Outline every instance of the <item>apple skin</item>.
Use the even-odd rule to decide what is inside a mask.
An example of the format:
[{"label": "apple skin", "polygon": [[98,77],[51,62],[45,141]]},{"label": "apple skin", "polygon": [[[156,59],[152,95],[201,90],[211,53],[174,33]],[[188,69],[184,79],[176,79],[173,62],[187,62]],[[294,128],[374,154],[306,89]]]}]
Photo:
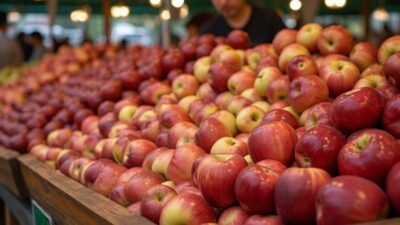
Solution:
[{"label": "apple skin", "polygon": [[197,81],[193,75],[185,74],[183,74],[175,78],[172,84],[172,88],[173,92],[178,99],[182,99],[184,97],[195,94],[199,86],[198,82]]},{"label": "apple skin", "polygon": [[304,120],[303,124],[306,130],[310,129],[318,124],[324,124],[328,125],[333,126],[332,115],[332,103],[330,102],[323,102],[316,104],[305,111],[301,114],[300,120]]},{"label": "apple skin", "polygon": [[[337,176],[326,183],[319,191],[316,198],[317,220],[317,224],[322,225],[347,224],[370,222],[377,220],[386,218],[388,215],[389,206],[387,198],[381,188],[374,183],[366,179],[355,176]],[[361,196],[360,193],[364,193]]]},{"label": "apple skin", "polygon": [[271,81],[280,76],[282,76],[282,72],[276,67],[268,66],[259,71],[259,72],[254,82],[254,87],[256,90],[259,96],[264,97],[268,96],[267,95],[267,90],[271,82]]},{"label": "apple skin", "polygon": [[196,194],[188,192],[179,194],[170,200],[164,207],[161,212],[160,221],[159,220],[160,225],[181,224],[187,224],[200,225],[206,223],[212,222],[216,222],[216,216],[213,209],[207,201],[202,197]]},{"label": "apple skin", "polygon": [[259,96],[257,92],[254,88],[251,87],[247,89],[242,92],[241,95],[242,96],[248,99],[249,100],[253,103],[263,101],[262,97]]},{"label": "apple skin", "polygon": [[[315,201],[317,193],[323,185],[331,179],[330,175],[324,170],[316,168],[303,168],[291,167],[284,171],[279,177],[275,187],[275,202],[278,215],[280,216],[284,224],[304,224],[306,225],[315,223],[316,214]],[[296,205],[301,204],[301,211]]]},{"label": "apple skin", "polygon": [[273,109],[275,110],[271,110],[266,113],[261,123],[260,122],[260,126],[263,125],[267,124],[271,122],[278,121],[283,121],[287,123],[295,129],[299,126],[297,118],[291,113],[286,110],[282,109]]},{"label": "apple skin", "polygon": [[391,84],[387,78],[383,76],[379,75],[367,75],[369,76],[362,77],[356,82],[353,88],[353,89],[357,89],[365,87],[370,87],[378,89],[378,88],[387,86],[391,86]]},{"label": "apple skin", "polygon": [[220,110],[210,115],[209,118],[214,118],[218,120],[225,125],[225,126],[229,131],[231,135],[231,136],[235,136],[238,132],[236,125],[235,118],[235,117],[231,112],[224,110]]},{"label": "apple skin", "polygon": [[283,75],[278,77],[271,81],[267,89],[267,98],[270,104],[275,103],[279,101],[284,101],[288,99],[289,93],[290,81],[288,76],[287,75]]},{"label": "apple skin", "polygon": [[281,54],[281,51],[287,46],[291,44],[296,42],[296,37],[298,32],[297,30],[289,29],[283,29],[277,33],[274,38],[272,42],[272,45],[277,54]]},{"label": "apple skin", "polygon": [[223,92],[219,94],[218,95],[213,102],[217,104],[219,108],[223,108],[224,105],[234,96],[231,92],[227,91],[225,92]]},{"label": "apple skin", "polygon": [[386,179],[385,188],[386,193],[389,199],[391,204],[398,215],[400,214],[400,196],[398,191],[400,187],[400,162],[398,162],[390,170]]},{"label": "apple skin", "polygon": [[124,192],[127,199],[130,203],[134,203],[142,200],[146,192],[151,188],[164,182],[164,178],[160,175],[154,172],[150,171],[144,171],[146,172],[136,174],[127,181],[126,181],[123,192]]},{"label": "apple skin", "polygon": [[126,171],[126,168],[120,165],[113,163],[109,163],[108,165],[107,163],[98,175],[97,178],[93,184],[92,189],[96,192],[100,193],[104,196],[109,196],[112,190],[115,186],[117,182],[118,178],[122,173]]},{"label": "apple skin", "polygon": [[216,99],[218,95],[211,87],[209,83],[204,83],[200,85],[195,94],[197,96],[202,99],[206,100],[207,102],[211,102],[215,100]]},{"label": "apple skin", "polygon": [[363,71],[371,65],[377,63],[378,61],[378,57],[377,53],[378,51],[371,43],[367,42],[360,42],[355,45],[351,51],[349,56],[350,60],[354,62],[358,67],[360,71]]},{"label": "apple skin", "polygon": [[260,124],[263,119],[265,114],[263,110],[255,106],[250,105],[240,110],[236,117],[236,125],[239,131],[245,133],[249,133],[256,127]]},{"label": "apple skin", "polygon": [[238,95],[240,94],[247,89],[252,88],[255,80],[256,78],[256,74],[252,71],[238,71],[229,78],[227,83],[229,91],[234,95]]},{"label": "apple skin", "polygon": [[318,103],[328,100],[329,96],[329,90],[326,82],[318,76],[314,75],[310,75],[306,76],[301,76],[294,79],[291,83],[289,89],[289,103],[296,111],[301,113],[308,108]]},{"label": "apple skin", "polygon": [[178,141],[180,137],[184,134],[187,129],[191,129],[192,128],[196,129],[197,127],[196,125],[190,122],[183,121],[176,124],[168,131],[168,147],[171,148],[175,148]]},{"label": "apple skin", "polygon": [[274,194],[275,188],[276,183],[280,174],[277,172],[265,166],[258,164],[248,166],[241,171],[237,177],[235,183],[235,195],[242,208],[251,214],[264,214],[273,213],[275,210]]},{"label": "apple skin", "polygon": [[[399,146],[395,138],[384,130],[376,129],[365,129],[354,133],[348,138],[347,142],[340,151],[338,157],[338,161],[339,173],[342,175],[356,175],[371,180],[379,185],[383,185],[387,175],[392,166],[400,160],[400,153],[398,149]],[[381,165],[378,167],[374,166],[376,165]]]},{"label": "apple skin", "polygon": [[240,225],[244,224],[244,223],[250,215],[249,213],[248,213],[240,207],[238,206],[234,206],[224,210],[221,214],[218,220],[218,224],[221,225]]},{"label": "apple skin", "polygon": [[317,41],[323,30],[322,26],[316,23],[309,23],[302,26],[297,33],[296,38],[296,42],[303,45],[304,46],[311,52],[315,52],[318,50]]},{"label": "apple skin", "polygon": [[383,99],[380,95],[376,90],[372,88],[367,87],[361,89],[353,90],[345,93],[339,96],[333,101],[332,106],[332,120],[335,126],[342,132],[346,134],[351,133],[355,131],[363,128],[374,127],[377,123],[381,117],[382,112],[384,106]]},{"label": "apple skin", "polygon": [[210,77],[209,81],[208,81],[210,85],[215,92],[220,93],[227,91],[228,91],[228,88],[227,83],[232,74],[233,74],[239,70],[236,66],[229,64],[225,64],[221,62],[219,62],[211,65],[210,70]]},{"label": "apple skin", "polygon": [[128,206],[127,208],[131,214],[132,213],[133,215],[140,216],[141,216],[141,203],[140,201],[135,203],[134,203]]},{"label": "apple skin", "polygon": [[288,62],[287,69],[287,73],[291,81],[300,76],[315,75],[317,75],[319,71],[317,65],[314,61],[311,56],[305,55],[300,55],[293,58]]},{"label": "apple skin", "polygon": [[167,170],[167,177],[171,180],[176,184],[186,181],[192,180],[192,169],[194,161],[199,157],[206,154],[204,150],[197,146],[192,144],[186,144],[186,145],[176,148],[169,163]]},{"label": "apple skin", "polygon": [[288,64],[293,58],[297,56],[304,55],[310,56],[310,54],[307,48],[300,44],[294,43],[285,47],[282,51],[279,57],[278,63],[279,67],[283,72],[287,72]]},{"label": "apple skin", "polygon": [[384,72],[386,76],[388,76],[393,79],[397,87],[400,87],[400,67],[398,64],[398,63],[400,59],[400,53],[396,53],[389,57],[383,65]]},{"label": "apple skin", "polygon": [[293,161],[294,157],[294,150],[297,140],[296,132],[290,125],[285,122],[281,121],[276,121],[258,127],[253,130],[249,137],[248,142],[249,152],[254,162],[260,161],[264,159],[273,159],[278,161],[286,165],[290,165]]},{"label": "apple skin", "polygon": [[361,76],[362,77],[364,77],[370,75],[378,75],[385,76],[383,68],[383,66],[378,63],[374,63],[376,64],[372,64],[362,71]]},{"label": "apple skin", "polygon": [[211,152],[210,151],[213,145],[219,138],[224,137],[228,137],[232,136],[231,132],[225,127],[225,125],[218,120],[214,118],[210,117],[203,121],[200,125],[198,130],[195,135],[195,140],[197,145],[202,148],[207,152]]},{"label": "apple skin", "polygon": [[161,212],[164,207],[168,202],[169,201],[177,195],[177,194],[174,189],[171,188],[167,186],[163,185],[160,184],[148,190],[143,197],[140,207],[141,207],[141,216],[145,217],[146,218],[155,223],[159,223]]},{"label": "apple skin", "polygon": [[195,167],[194,178],[199,189],[207,201],[212,205],[219,208],[231,206],[236,203],[234,188],[236,178],[241,170],[247,166],[247,163],[242,156],[235,154],[217,154],[215,155],[207,155],[201,159],[197,167]]},{"label": "apple skin", "polygon": [[394,54],[400,52],[400,35],[395,35],[385,40],[380,46],[378,50],[378,59],[380,64],[383,65],[385,64],[386,60]]},{"label": "apple skin", "polygon": [[395,138],[400,138],[400,125],[399,127],[398,122],[400,119],[400,94],[398,94],[393,97],[389,99],[385,106],[383,113],[383,126],[385,130],[392,134]]},{"label": "apple skin", "polygon": [[208,78],[208,72],[211,65],[211,57],[207,56],[205,56],[196,60],[196,61],[194,65],[194,76],[199,83],[203,83],[207,82]]},{"label": "apple skin", "polygon": [[226,103],[223,108],[228,111],[232,113],[233,115],[237,116],[240,111],[244,108],[252,104],[252,102],[246,98],[240,95],[234,95],[231,100]]},{"label": "apple skin", "polygon": [[248,155],[248,148],[247,143],[241,140],[231,137],[223,137],[221,138],[215,142],[211,149],[210,154],[238,154],[244,157],[244,156]]},{"label": "apple skin", "polygon": [[314,167],[322,169],[332,174],[336,174],[337,170],[337,157],[339,152],[346,142],[345,137],[335,128],[328,125],[318,124],[312,128],[307,131],[299,140],[296,145],[295,152],[296,165],[300,167]]},{"label": "apple skin", "polygon": [[143,165],[142,164],[147,154],[156,149],[157,147],[153,142],[143,139],[134,139],[136,140],[131,140],[126,146],[123,151],[122,164],[127,168],[135,167],[139,167]]},{"label": "apple skin", "polygon": [[337,25],[331,25],[333,26],[326,27],[322,32],[319,38],[318,37],[317,43],[319,51],[322,55],[335,54],[335,53],[344,55],[348,55],[348,54],[351,50],[353,46],[353,38],[351,32],[345,28],[341,26]]},{"label": "apple skin", "polygon": [[244,225],[283,225],[282,221],[280,217],[275,215],[266,216],[258,215],[252,215],[245,221]]},{"label": "apple skin", "polygon": [[248,48],[250,44],[250,38],[246,31],[240,30],[232,30],[228,35],[226,39],[226,43],[235,49],[242,49],[244,50]]}]

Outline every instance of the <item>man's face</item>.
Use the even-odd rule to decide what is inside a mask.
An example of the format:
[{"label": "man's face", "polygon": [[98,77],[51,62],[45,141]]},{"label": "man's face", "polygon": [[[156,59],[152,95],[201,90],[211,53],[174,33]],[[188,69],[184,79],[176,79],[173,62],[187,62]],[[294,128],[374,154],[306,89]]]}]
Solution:
[{"label": "man's face", "polygon": [[243,8],[245,6],[246,2],[246,0],[212,0],[212,2],[217,11],[225,17],[232,18],[236,17],[239,13],[242,7]]}]

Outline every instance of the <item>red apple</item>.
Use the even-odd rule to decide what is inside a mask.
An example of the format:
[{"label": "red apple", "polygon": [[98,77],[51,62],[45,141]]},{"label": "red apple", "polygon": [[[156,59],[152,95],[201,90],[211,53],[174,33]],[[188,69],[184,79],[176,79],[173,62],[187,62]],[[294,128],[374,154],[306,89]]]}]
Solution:
[{"label": "red apple", "polygon": [[393,79],[397,87],[400,87],[400,65],[399,67],[398,62],[400,59],[400,53],[395,53],[397,54],[394,54],[387,59],[383,65],[384,72],[386,76],[388,76]]},{"label": "red apple", "polygon": [[129,168],[134,167],[138,167],[142,166],[142,164],[147,154],[157,148],[157,147],[153,142],[143,139],[134,139],[136,140],[131,140],[126,146],[123,151],[122,163],[125,167]]},{"label": "red apple", "polygon": [[399,52],[400,52],[400,46],[399,48],[400,39],[400,35],[395,35],[385,40],[380,46],[378,50],[378,59],[380,64],[383,65],[384,65],[387,60],[393,55]]},{"label": "red apple", "polygon": [[236,49],[242,49],[244,50],[248,48],[250,44],[250,40],[249,36],[245,31],[241,30],[232,30],[228,35],[226,39],[226,43],[232,47]]},{"label": "red apple", "polygon": [[385,106],[383,114],[383,125],[386,131],[387,131],[397,138],[400,138],[400,129],[399,122],[398,122],[400,118],[400,96],[399,94],[389,99]]},{"label": "red apple", "polygon": [[244,223],[250,215],[249,213],[248,213],[240,207],[238,206],[234,206],[224,210],[221,214],[218,220],[218,224],[221,225],[240,225],[244,224]]},{"label": "red apple", "polygon": [[371,65],[378,62],[377,50],[371,43],[367,42],[360,42],[355,45],[351,51],[349,57],[358,67],[360,71],[363,71]]},{"label": "red apple", "polygon": [[282,70],[280,71],[286,72],[288,67],[288,64],[294,57],[302,55],[306,55],[309,56],[310,54],[307,48],[300,44],[294,43],[285,47],[282,51],[279,57],[279,62],[278,60],[279,68]]},{"label": "red apple", "polygon": [[271,215],[267,216],[257,215],[252,215],[245,221],[244,225],[283,225],[281,218],[278,216]]},{"label": "red apple", "polygon": [[119,177],[122,173],[126,171],[126,168],[120,165],[114,163],[110,163],[105,165],[103,169],[101,170],[93,184],[92,189],[97,192],[105,196],[109,196],[112,190],[115,186]]},{"label": "red apple", "polygon": [[386,179],[386,183],[385,189],[386,187],[386,193],[391,203],[397,214],[397,215],[400,214],[400,196],[398,191],[400,187],[400,162],[398,162],[390,170]]},{"label": "red apple", "polygon": [[383,76],[379,75],[367,75],[369,76],[362,77],[356,82],[353,88],[353,89],[357,89],[365,87],[380,88],[380,87],[391,86],[391,84],[387,78]]},{"label": "red apple", "polygon": [[267,89],[267,96],[269,103],[274,103],[280,101],[287,100],[289,95],[289,91],[290,81],[288,75],[283,75],[285,76],[280,76],[271,81]]},{"label": "red apple", "polygon": [[197,131],[195,136],[196,144],[208,152],[211,150],[212,146],[219,138],[232,136],[231,132],[228,129],[225,125],[218,120],[214,118],[208,118],[202,122],[199,127],[199,130]]},{"label": "red apple", "polygon": [[215,142],[211,149],[210,154],[238,154],[244,157],[248,154],[248,150],[247,143],[243,141],[236,139],[232,137],[223,137],[221,138]]},{"label": "red apple", "polygon": [[229,78],[227,83],[229,91],[234,95],[236,95],[240,94],[247,89],[252,88],[254,84],[256,77],[255,73],[251,71],[238,71]]},{"label": "red apple", "polygon": [[182,99],[184,97],[195,94],[199,86],[199,85],[196,79],[193,75],[185,74],[175,78],[172,84],[172,88],[173,92],[178,99]]},{"label": "red apple", "polygon": [[210,76],[211,74],[209,81],[210,85],[215,92],[220,93],[221,93],[228,90],[227,82],[231,75],[238,71],[237,67],[231,64],[225,64],[221,62],[219,62],[211,65],[210,70]]},{"label": "red apple", "polygon": [[296,117],[291,113],[286,110],[282,109],[273,109],[275,110],[271,110],[266,113],[260,125],[264,125],[275,121],[282,121],[287,123],[295,129],[298,127],[298,121]]},{"label": "red apple", "polygon": [[353,46],[353,38],[351,32],[345,28],[341,26],[337,25],[331,25],[333,26],[326,27],[322,32],[319,38],[318,39],[317,43],[319,51],[322,55],[324,55],[336,53],[346,55],[350,52]]},{"label": "red apple", "polygon": [[296,42],[296,37],[298,32],[297,30],[287,29],[282,29],[276,34],[272,42],[273,47],[276,52],[276,53],[280,54],[283,49],[287,46],[291,44]]},{"label": "red apple", "polygon": [[158,185],[162,183],[164,180],[162,176],[154,172],[150,171],[145,171],[147,172],[140,173],[130,178],[125,184],[124,189],[125,195],[130,202],[133,203],[137,202],[142,200],[147,191],[153,187]]},{"label": "red apple", "polygon": [[296,42],[303,45],[304,46],[311,52],[315,52],[318,50],[317,41],[323,30],[323,28],[320,24],[314,23],[309,23],[302,26],[297,33],[296,38]]},{"label": "red apple", "polygon": [[223,108],[228,111],[232,113],[233,115],[237,116],[240,111],[247,106],[251,105],[252,102],[246,98],[240,95],[235,95],[225,104]]}]

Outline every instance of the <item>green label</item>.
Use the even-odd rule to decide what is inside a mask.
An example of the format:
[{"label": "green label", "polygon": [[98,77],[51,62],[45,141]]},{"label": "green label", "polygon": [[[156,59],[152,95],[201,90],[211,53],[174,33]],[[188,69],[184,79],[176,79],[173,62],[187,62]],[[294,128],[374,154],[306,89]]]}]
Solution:
[{"label": "green label", "polygon": [[40,207],[36,201],[32,200],[32,212],[34,225],[52,225],[53,223],[51,217],[44,211],[42,207]]}]

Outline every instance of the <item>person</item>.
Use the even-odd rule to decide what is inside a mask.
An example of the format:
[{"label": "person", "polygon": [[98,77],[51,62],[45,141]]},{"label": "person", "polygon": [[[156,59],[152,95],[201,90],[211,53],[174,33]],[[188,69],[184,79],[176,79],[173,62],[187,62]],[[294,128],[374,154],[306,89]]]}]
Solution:
[{"label": "person", "polygon": [[5,67],[8,66],[18,66],[21,62],[22,64],[23,57],[21,48],[16,41],[8,37],[7,37],[6,33],[7,29],[7,14],[4,12],[0,11],[0,69]]},{"label": "person", "polygon": [[227,36],[233,29],[242,29],[248,33],[251,41],[251,46],[263,43],[271,43],[276,33],[285,27],[285,26],[281,18],[272,9],[260,8],[249,5],[246,0],[212,0],[212,3],[217,11],[220,15],[208,23],[201,29],[200,34],[210,33],[219,36]]},{"label": "person", "polygon": [[190,38],[196,36],[198,36],[200,32],[200,30],[203,26],[205,24],[211,20],[214,16],[212,13],[208,12],[203,12],[194,15],[189,19],[185,25],[186,25],[186,27],[189,39]]},{"label": "person", "polygon": [[20,32],[17,36],[17,40],[19,44],[21,47],[23,54],[23,58],[24,62],[28,61],[31,56],[33,49],[33,47],[28,40],[27,41],[26,34],[24,32]]},{"label": "person", "polygon": [[29,61],[32,62],[39,61],[46,52],[46,49],[43,44],[43,37],[41,33],[36,31],[32,33],[31,34],[31,39],[33,46],[33,51]]}]

